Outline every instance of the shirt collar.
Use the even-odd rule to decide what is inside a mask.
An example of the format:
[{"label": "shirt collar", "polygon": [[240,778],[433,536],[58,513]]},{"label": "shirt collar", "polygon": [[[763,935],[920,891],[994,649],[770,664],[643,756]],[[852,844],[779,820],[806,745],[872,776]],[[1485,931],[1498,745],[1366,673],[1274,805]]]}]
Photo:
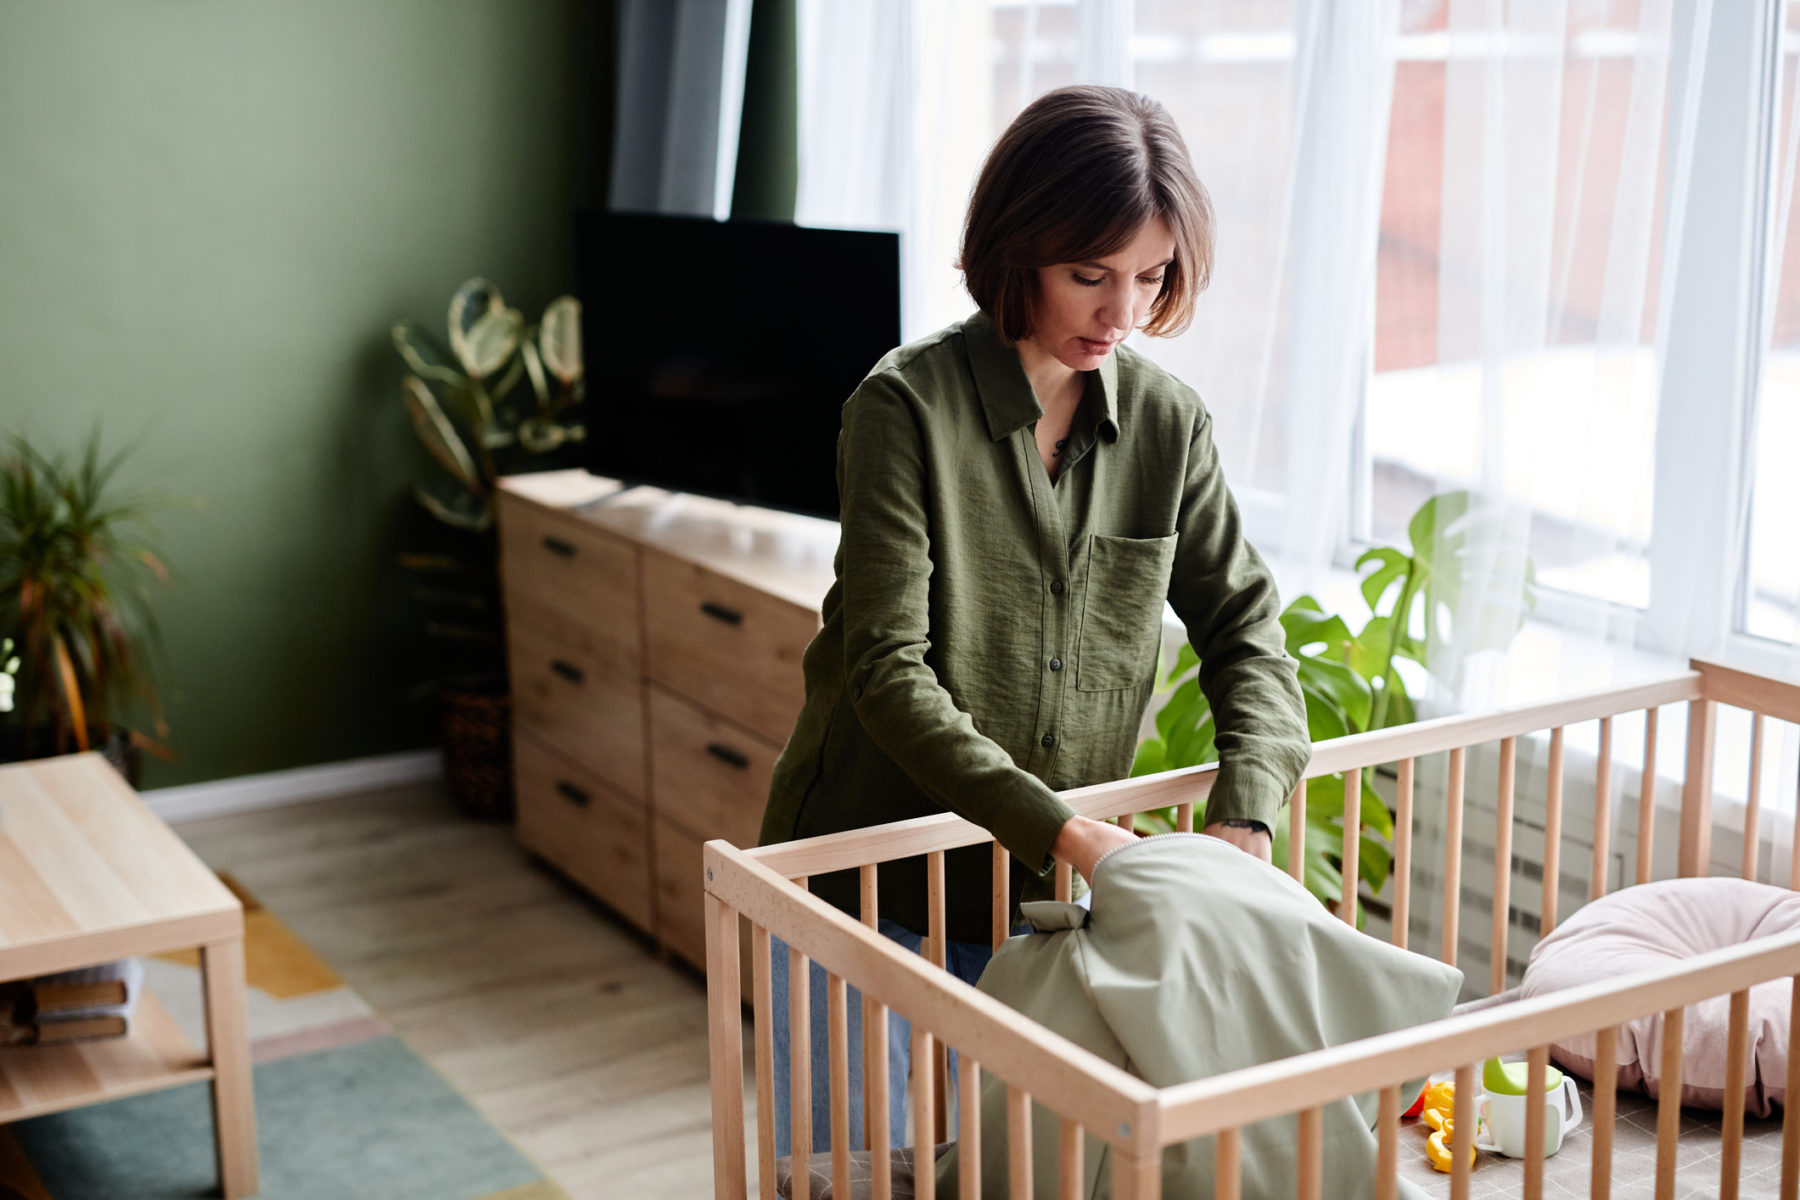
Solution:
[{"label": "shirt collar", "polygon": [[[999,441],[1042,417],[1043,412],[1025,375],[1016,347],[1004,346],[986,313],[977,312],[964,322],[963,330],[971,367],[992,440]],[[1107,356],[1097,370],[1088,374],[1086,399],[1097,395],[1100,414],[1096,429],[1110,441],[1118,437],[1117,408],[1117,350]]]}]

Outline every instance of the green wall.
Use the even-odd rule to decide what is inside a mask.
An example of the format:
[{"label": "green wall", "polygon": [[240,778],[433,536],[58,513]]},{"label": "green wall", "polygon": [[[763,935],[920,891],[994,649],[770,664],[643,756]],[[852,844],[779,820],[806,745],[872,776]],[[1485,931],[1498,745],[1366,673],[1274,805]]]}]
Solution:
[{"label": "green wall", "polygon": [[572,198],[601,185],[577,138],[592,132],[578,110],[600,88],[582,54],[596,21],[573,0],[315,0],[282,4],[245,0],[0,0],[0,433],[19,431],[49,451],[73,447],[98,418],[110,444],[141,437],[127,480],[197,502],[159,517],[160,544],[177,576],[159,603],[167,667],[161,678],[179,762],[149,766],[147,787],[192,782],[386,752],[422,742],[422,722],[406,709],[399,647],[410,628],[393,559],[417,453],[399,403],[400,366],[385,332],[402,315],[439,323],[451,290],[469,274],[486,274],[530,317],[572,283],[567,232]]}]

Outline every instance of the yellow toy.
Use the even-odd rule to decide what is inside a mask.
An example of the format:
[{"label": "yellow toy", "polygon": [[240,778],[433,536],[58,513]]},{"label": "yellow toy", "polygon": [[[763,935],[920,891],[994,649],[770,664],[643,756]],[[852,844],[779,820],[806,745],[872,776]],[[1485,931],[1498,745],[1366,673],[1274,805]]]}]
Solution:
[{"label": "yellow toy", "polygon": [[[1428,1160],[1436,1170],[1446,1173],[1452,1172],[1452,1153],[1454,1130],[1454,1083],[1446,1081],[1431,1085],[1424,1094],[1421,1118],[1433,1131],[1428,1139],[1426,1152]],[[1469,1154],[1471,1170],[1476,1164],[1477,1154],[1471,1143]]]}]

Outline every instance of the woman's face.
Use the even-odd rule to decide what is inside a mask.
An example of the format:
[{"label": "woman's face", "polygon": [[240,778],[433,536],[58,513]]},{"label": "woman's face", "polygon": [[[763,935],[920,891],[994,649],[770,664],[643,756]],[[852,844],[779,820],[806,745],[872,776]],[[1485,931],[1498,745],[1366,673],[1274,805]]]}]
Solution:
[{"label": "woman's face", "polygon": [[1150,307],[1161,291],[1164,272],[1174,258],[1175,240],[1163,218],[1157,216],[1141,228],[1127,245],[1102,259],[1038,268],[1038,293],[1032,315],[1033,332],[1027,340],[1068,367],[1081,371],[1096,369],[1117,344],[1146,318]]}]

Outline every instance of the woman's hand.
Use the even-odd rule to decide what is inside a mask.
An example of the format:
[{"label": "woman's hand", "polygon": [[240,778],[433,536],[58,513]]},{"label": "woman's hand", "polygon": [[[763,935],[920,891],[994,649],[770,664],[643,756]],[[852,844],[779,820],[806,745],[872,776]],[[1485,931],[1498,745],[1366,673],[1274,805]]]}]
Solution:
[{"label": "woman's hand", "polygon": [[1060,861],[1069,863],[1091,886],[1094,868],[1099,858],[1111,850],[1136,843],[1138,839],[1130,830],[1078,814],[1069,819],[1059,832],[1050,849],[1053,857]]},{"label": "woman's hand", "polygon": [[1266,830],[1256,829],[1216,822],[1207,825],[1200,832],[1224,840],[1267,863],[1272,863],[1272,837]]}]

